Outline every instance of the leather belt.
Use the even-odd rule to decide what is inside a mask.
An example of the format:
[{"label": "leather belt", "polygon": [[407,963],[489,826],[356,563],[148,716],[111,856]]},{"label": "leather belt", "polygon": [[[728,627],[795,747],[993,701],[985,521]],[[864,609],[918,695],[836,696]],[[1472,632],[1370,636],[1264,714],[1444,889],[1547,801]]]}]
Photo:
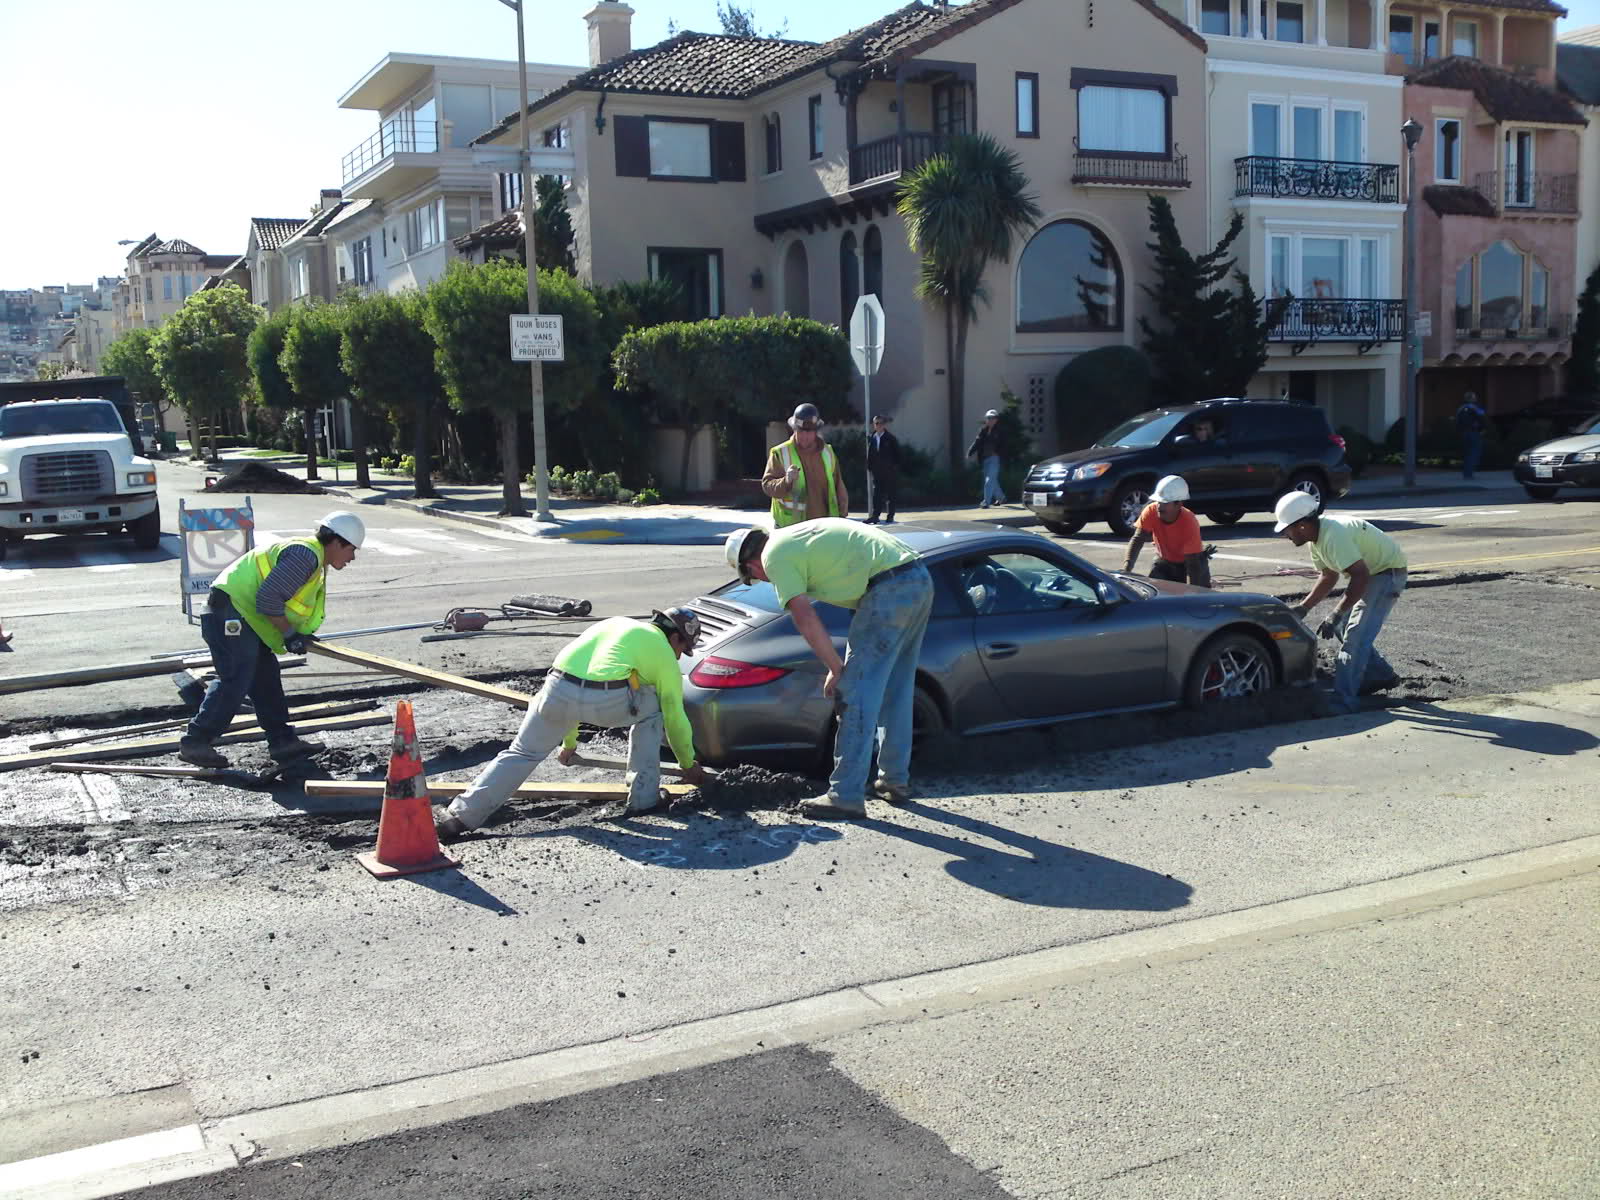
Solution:
[{"label": "leather belt", "polygon": [[581,687],[590,689],[609,690],[630,687],[628,678],[615,680],[601,681],[591,680],[563,671],[552,669],[548,672],[553,677],[571,682]]},{"label": "leather belt", "polygon": [[869,588],[915,568],[919,568],[923,565],[919,559],[915,558],[885,570],[870,577],[867,584]]}]

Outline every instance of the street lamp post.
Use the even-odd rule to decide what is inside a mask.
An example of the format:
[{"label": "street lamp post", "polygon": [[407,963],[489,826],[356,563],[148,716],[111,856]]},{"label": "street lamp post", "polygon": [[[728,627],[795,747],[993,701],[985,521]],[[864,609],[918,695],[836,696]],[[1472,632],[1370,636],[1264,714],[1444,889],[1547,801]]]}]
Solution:
[{"label": "street lamp post", "polygon": [[1404,271],[1405,323],[1405,346],[1403,368],[1403,415],[1405,423],[1404,450],[1404,487],[1416,487],[1416,463],[1418,408],[1418,370],[1421,359],[1420,340],[1417,335],[1418,315],[1418,251],[1416,226],[1417,216],[1415,149],[1422,133],[1422,126],[1414,119],[1408,118],[1401,127],[1407,154],[1407,198],[1405,214],[1406,257]]},{"label": "street lamp post", "polygon": [[[524,228],[524,252],[527,268],[527,301],[529,315],[539,314],[539,299],[535,248],[536,238],[534,225],[535,201],[529,134],[528,108],[529,104],[523,5],[522,0],[500,0],[516,14],[520,100],[519,119],[522,216]],[[552,521],[549,505],[544,393],[542,363],[536,359],[530,362],[531,392],[531,422],[533,439],[536,488],[536,520]]]}]

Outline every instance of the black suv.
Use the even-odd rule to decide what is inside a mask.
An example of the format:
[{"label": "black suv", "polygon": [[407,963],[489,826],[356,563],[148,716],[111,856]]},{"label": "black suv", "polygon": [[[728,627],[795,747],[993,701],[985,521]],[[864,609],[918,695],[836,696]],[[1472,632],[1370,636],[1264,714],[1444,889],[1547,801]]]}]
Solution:
[{"label": "black suv", "polygon": [[1106,520],[1115,534],[1128,537],[1158,478],[1171,474],[1182,475],[1191,490],[1190,508],[1220,524],[1234,524],[1247,512],[1272,510],[1278,497],[1290,490],[1303,490],[1323,503],[1348,493],[1352,474],[1344,456],[1344,441],[1332,431],[1324,411],[1306,403],[1228,398],[1141,413],[1114,428],[1088,448],[1055,456],[1032,467],[1023,486],[1023,501],[1051,533],[1071,536],[1091,520]]}]

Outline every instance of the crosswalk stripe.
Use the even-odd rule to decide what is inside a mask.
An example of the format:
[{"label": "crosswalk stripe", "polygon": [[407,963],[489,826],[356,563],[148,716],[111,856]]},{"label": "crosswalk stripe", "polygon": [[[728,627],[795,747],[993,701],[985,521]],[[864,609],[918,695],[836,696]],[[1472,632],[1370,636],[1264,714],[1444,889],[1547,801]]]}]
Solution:
[{"label": "crosswalk stripe", "polygon": [[422,554],[421,550],[380,540],[369,536],[363,543],[361,553],[374,552],[380,555],[395,556],[414,556]]},{"label": "crosswalk stripe", "polygon": [[7,568],[0,565],[0,582],[9,581],[21,581],[30,578],[34,573],[33,569],[21,568]]},{"label": "crosswalk stripe", "polygon": [[439,531],[425,530],[406,530],[409,536],[426,539],[444,544],[473,553],[486,553],[497,554],[505,552],[505,548],[498,546],[480,546]]}]

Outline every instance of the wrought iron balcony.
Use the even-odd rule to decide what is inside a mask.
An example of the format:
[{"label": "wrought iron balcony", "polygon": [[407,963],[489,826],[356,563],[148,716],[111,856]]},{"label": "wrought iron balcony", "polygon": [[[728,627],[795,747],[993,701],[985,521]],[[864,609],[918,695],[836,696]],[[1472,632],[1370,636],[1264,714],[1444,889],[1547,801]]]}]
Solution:
[{"label": "wrought iron balcony", "polygon": [[927,132],[905,132],[864,142],[849,149],[849,181],[852,186],[871,180],[891,177],[913,170],[944,149],[952,135]]},{"label": "wrought iron balcony", "polygon": [[1400,199],[1398,165],[1257,156],[1235,158],[1237,196],[1312,198],[1373,203],[1398,203]]},{"label": "wrought iron balcony", "polygon": [[1509,172],[1492,171],[1478,174],[1475,180],[1476,189],[1486,197],[1502,212],[1528,211],[1542,213],[1573,215],[1578,214],[1578,177],[1576,173],[1560,174],[1537,172]]},{"label": "wrought iron balcony", "polygon": [[1398,299],[1319,299],[1286,297],[1263,300],[1264,313],[1269,324],[1269,341],[1292,343],[1294,355],[1319,342],[1358,343],[1361,354],[1381,343],[1403,341],[1405,334],[1405,301]]},{"label": "wrought iron balcony", "polygon": [[1071,182],[1078,185],[1097,186],[1127,186],[1147,189],[1186,188],[1190,186],[1186,155],[1177,152],[1175,147],[1171,157],[1128,157],[1110,153],[1075,150]]},{"label": "wrought iron balcony", "polygon": [[402,153],[434,153],[440,149],[437,122],[392,119],[383,123],[379,131],[344,156],[342,162],[342,177],[346,186],[387,159]]}]

